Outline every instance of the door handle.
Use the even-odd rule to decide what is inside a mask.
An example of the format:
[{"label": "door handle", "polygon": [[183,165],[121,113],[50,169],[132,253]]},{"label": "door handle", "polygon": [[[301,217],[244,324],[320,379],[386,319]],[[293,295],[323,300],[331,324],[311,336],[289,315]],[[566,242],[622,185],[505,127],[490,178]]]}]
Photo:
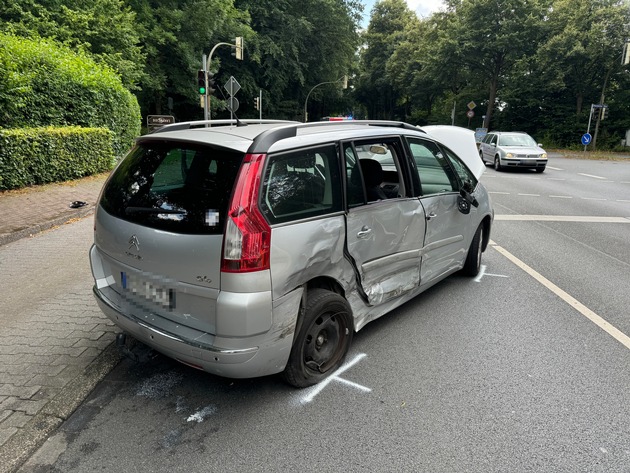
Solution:
[{"label": "door handle", "polygon": [[436,215],[434,212],[429,213],[426,217],[425,217],[427,221],[428,221],[436,217],[437,217],[437,213]]},{"label": "door handle", "polygon": [[365,226],[357,233],[357,237],[360,238],[366,238],[371,235],[372,231],[371,229]]}]

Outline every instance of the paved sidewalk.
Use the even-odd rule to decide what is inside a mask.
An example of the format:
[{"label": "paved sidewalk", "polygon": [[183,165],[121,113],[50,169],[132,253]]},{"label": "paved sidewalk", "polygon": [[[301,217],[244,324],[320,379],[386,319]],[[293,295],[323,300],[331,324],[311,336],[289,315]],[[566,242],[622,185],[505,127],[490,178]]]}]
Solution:
[{"label": "paved sidewalk", "polygon": [[[101,189],[108,174],[107,173],[67,182],[43,185],[19,190],[0,192],[0,246],[64,223],[74,218],[80,218],[92,213]],[[86,206],[71,208],[73,202],[85,202]]]},{"label": "paved sidewalk", "polygon": [[[30,298],[29,283],[36,289],[44,283],[40,272],[42,263],[62,268],[67,257],[64,247],[76,248],[86,255],[91,241],[91,215],[107,174],[103,174],[67,183],[46,185],[16,191],[0,192],[0,312],[14,310],[15,306],[25,308],[14,313],[0,313],[0,437],[0,473],[15,472],[77,408],[95,386],[121,360],[113,343],[117,330],[98,308],[91,294],[91,280],[87,260],[80,273],[69,274],[76,281],[67,292],[39,300]],[[57,227],[54,235],[34,237],[38,232]],[[62,277],[63,269],[57,275],[44,267],[45,277]],[[86,202],[77,208],[71,208],[76,201]],[[77,223],[69,227],[62,225],[75,219]]]}]

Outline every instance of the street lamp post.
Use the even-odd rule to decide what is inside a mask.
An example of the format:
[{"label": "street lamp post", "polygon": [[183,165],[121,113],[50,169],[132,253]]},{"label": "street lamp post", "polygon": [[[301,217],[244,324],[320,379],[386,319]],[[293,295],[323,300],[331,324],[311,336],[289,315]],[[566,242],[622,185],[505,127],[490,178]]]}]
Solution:
[{"label": "street lamp post", "polygon": [[[243,37],[237,37],[235,40],[235,44],[223,42],[218,43],[213,47],[207,60],[204,54],[202,58],[203,62],[203,68],[207,77],[209,72],[210,64],[211,66],[212,57],[216,49],[220,46],[228,46],[236,48],[236,58],[243,61]],[[206,83],[206,87],[204,101],[204,120],[211,120],[210,100],[208,92],[208,87]]]},{"label": "street lamp post", "polygon": [[334,84],[343,81],[343,89],[347,89],[347,75],[345,75],[335,81],[329,81],[320,83],[312,87],[308,93],[306,99],[305,98],[304,113],[304,122],[306,123],[308,120],[307,107],[308,99],[310,95],[313,91],[316,88],[322,85],[329,84]]}]

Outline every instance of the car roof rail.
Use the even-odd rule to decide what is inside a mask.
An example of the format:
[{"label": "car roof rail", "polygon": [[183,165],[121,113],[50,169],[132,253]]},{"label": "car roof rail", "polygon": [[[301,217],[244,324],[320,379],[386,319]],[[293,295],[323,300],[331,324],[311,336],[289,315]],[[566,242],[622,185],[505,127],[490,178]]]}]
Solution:
[{"label": "car roof rail", "polygon": [[165,125],[152,131],[151,134],[173,131],[183,130],[195,128],[223,126],[242,126],[256,124],[297,124],[301,122],[298,122],[286,120],[262,119],[217,119],[213,120],[204,120],[180,122]]},{"label": "car roof rail", "polygon": [[267,151],[271,145],[278,141],[297,136],[297,130],[302,129],[328,127],[337,127],[362,125],[388,127],[407,129],[422,132],[418,127],[405,122],[382,120],[346,120],[344,121],[329,121],[300,123],[290,122],[285,126],[278,127],[267,130],[263,132],[255,138],[248,151],[251,154],[263,153]]}]

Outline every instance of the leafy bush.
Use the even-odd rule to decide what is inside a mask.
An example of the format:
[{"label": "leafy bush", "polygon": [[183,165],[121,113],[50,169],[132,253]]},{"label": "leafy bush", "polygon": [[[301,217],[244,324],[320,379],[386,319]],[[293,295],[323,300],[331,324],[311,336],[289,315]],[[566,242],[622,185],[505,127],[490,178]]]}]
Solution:
[{"label": "leafy bush", "polygon": [[114,133],[113,148],[116,156],[122,156],[132,144],[133,140],[140,132],[141,117],[137,99],[124,87],[118,75],[108,67],[96,63],[85,55],[77,54],[48,40],[33,40],[0,33],[0,123],[7,128],[54,126],[74,126],[107,128]]},{"label": "leafy bush", "polygon": [[66,127],[62,128],[44,127],[45,128],[0,129],[0,190],[8,190],[35,184],[41,184],[74,179],[110,170],[116,161],[112,146],[114,135],[111,131],[103,128]]}]

